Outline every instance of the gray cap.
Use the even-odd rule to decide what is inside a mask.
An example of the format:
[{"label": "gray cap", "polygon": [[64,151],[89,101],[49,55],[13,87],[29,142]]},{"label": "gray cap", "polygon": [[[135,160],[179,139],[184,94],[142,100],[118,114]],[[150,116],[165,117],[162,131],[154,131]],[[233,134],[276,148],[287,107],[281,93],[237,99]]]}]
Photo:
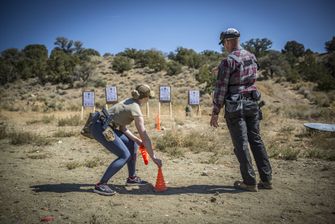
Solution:
[{"label": "gray cap", "polygon": [[221,32],[220,36],[220,40],[219,44],[222,44],[223,43],[225,39],[230,38],[235,38],[240,37],[240,33],[237,29],[233,28],[229,28],[225,31]]}]

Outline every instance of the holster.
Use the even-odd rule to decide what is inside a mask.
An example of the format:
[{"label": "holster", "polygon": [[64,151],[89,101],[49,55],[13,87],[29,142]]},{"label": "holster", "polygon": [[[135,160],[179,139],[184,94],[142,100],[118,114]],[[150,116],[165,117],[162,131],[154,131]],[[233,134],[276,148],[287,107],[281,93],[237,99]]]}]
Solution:
[{"label": "holster", "polygon": [[84,136],[92,139],[94,138],[91,133],[91,126],[99,119],[100,115],[100,113],[98,112],[92,112],[94,113],[90,113],[88,118],[85,124],[80,133]]},{"label": "holster", "polygon": [[113,130],[114,126],[113,128],[110,124],[112,120],[113,116],[113,115],[108,113],[108,111],[104,108],[103,107],[100,117],[101,122],[102,120],[102,127],[103,131],[102,133],[107,141],[113,141],[115,140],[115,136]]}]

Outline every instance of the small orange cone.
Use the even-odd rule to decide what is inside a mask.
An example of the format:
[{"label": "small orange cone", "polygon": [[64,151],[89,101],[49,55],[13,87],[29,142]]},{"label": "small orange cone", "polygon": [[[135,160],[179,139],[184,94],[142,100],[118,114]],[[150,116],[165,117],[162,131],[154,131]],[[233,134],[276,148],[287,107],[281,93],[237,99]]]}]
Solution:
[{"label": "small orange cone", "polygon": [[160,123],[160,118],[159,113],[156,117],[156,122],[155,120],[156,125],[154,126],[156,126],[156,130],[159,131],[161,130]]},{"label": "small orange cone", "polygon": [[167,190],[167,189],[164,179],[163,173],[161,167],[158,169],[158,173],[155,187],[155,191],[158,192],[162,192]]},{"label": "small orange cone", "polygon": [[142,143],[139,147],[139,149],[143,159],[145,165],[148,165],[149,160],[149,156],[143,144]]}]

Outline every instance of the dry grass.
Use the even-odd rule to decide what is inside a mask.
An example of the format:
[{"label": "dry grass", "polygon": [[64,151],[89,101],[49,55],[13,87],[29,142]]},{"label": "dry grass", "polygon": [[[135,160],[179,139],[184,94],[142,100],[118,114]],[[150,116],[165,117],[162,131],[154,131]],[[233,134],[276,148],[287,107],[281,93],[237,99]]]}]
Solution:
[{"label": "dry grass", "polygon": [[39,123],[46,124],[52,123],[55,119],[55,117],[53,116],[44,116],[40,119],[36,119],[28,121],[25,123],[28,125]]},{"label": "dry grass", "polygon": [[52,135],[54,136],[53,137],[63,138],[64,137],[70,137],[75,136],[78,134],[72,131],[68,132],[64,130],[60,129]]},{"label": "dry grass", "polygon": [[8,138],[10,139],[10,143],[14,145],[18,145],[31,144],[41,146],[50,145],[52,142],[52,140],[43,136],[29,132],[24,131],[20,131],[12,130],[11,132],[7,133]]},{"label": "dry grass", "polygon": [[99,157],[94,157],[94,158],[86,160],[83,164],[83,166],[87,167],[88,168],[92,168],[97,167],[103,164],[101,160],[102,159],[97,158]]},{"label": "dry grass", "polygon": [[223,148],[222,142],[219,138],[217,134],[215,134],[208,132],[191,131],[190,133],[184,133],[173,131],[168,131],[165,133],[156,140],[156,148],[161,151],[166,153],[173,157],[183,156],[187,150],[191,151],[195,153],[203,152],[207,152],[222,153],[221,149]]},{"label": "dry grass", "polygon": [[0,124],[0,140],[3,139],[7,138],[8,134],[7,136],[7,126],[4,122],[3,124]]},{"label": "dry grass", "polygon": [[70,170],[75,169],[82,166],[82,164],[80,163],[75,161],[70,161],[72,162],[68,162],[66,165],[67,169]]},{"label": "dry grass", "polygon": [[28,155],[27,157],[31,159],[44,159],[48,157],[46,154],[34,154],[32,155]]},{"label": "dry grass", "polygon": [[81,125],[81,123],[79,115],[73,115],[73,116],[61,119],[58,120],[58,126],[77,126]]}]

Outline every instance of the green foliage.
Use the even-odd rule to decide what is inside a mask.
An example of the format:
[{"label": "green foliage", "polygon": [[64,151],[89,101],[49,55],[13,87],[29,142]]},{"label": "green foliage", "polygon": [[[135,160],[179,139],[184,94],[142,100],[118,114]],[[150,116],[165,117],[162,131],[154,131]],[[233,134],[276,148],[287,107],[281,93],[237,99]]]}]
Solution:
[{"label": "green foliage", "polygon": [[176,75],[182,72],[182,68],[181,64],[175,61],[170,60],[172,61],[167,62],[167,68],[166,66],[167,75],[174,76],[172,75]]},{"label": "green foliage", "polygon": [[16,80],[21,78],[20,66],[21,68],[22,66],[22,54],[18,49],[14,48],[9,48],[11,49],[7,49],[2,52],[1,51],[0,64],[0,84],[2,85],[8,82],[12,82]]},{"label": "green foliage", "polygon": [[61,50],[65,53],[70,53],[70,54],[75,50],[73,49],[78,49],[78,46],[81,49],[82,44],[78,43],[76,48],[73,48],[74,41],[72,40],[70,40],[64,37],[57,37],[55,42],[54,43],[56,46],[55,50]]},{"label": "green foliage", "polygon": [[76,76],[75,75],[75,67],[80,61],[76,56],[69,54],[68,54],[63,51],[57,49],[53,49],[51,53],[50,57],[48,61],[48,69],[44,76],[40,77],[40,79],[43,83],[50,82],[54,84],[59,83],[68,83],[72,86]]},{"label": "green foliage", "polygon": [[286,80],[293,83],[297,83],[300,79],[301,77],[296,69],[291,68],[291,69],[288,70],[286,74]]},{"label": "green foliage", "polygon": [[166,63],[165,58],[162,52],[155,50],[145,50],[147,51],[143,51],[143,53],[142,57],[138,59],[139,60],[135,62],[141,66],[139,67],[148,67],[156,72],[160,71],[166,68]]},{"label": "green foliage", "polygon": [[334,52],[335,50],[335,35],[334,37],[333,35],[332,40],[327,41],[325,44],[325,48],[327,51],[328,52]]},{"label": "green foliage", "polygon": [[106,87],[107,83],[106,81],[101,79],[97,79],[96,81],[95,79],[94,86],[94,87],[99,88],[100,87],[104,87],[102,88]]},{"label": "green foliage", "polygon": [[124,73],[122,72],[126,71],[130,70],[133,66],[132,60],[130,58],[120,55],[118,55],[114,57],[112,64],[113,69],[119,73]]},{"label": "green foliage", "polygon": [[211,72],[211,67],[210,67],[207,65],[203,65],[199,70],[199,71],[195,76],[196,80],[200,82],[201,83],[206,83],[205,89],[203,91],[206,93],[211,93],[213,90],[213,86],[216,79],[216,78]]},{"label": "green foliage", "polygon": [[22,60],[23,65],[21,73],[22,77],[23,78],[40,77],[38,78],[43,77],[43,76],[46,71],[48,56],[48,52],[47,48],[43,45],[28,45],[22,50],[23,56],[23,62]]},{"label": "green foliage", "polygon": [[89,48],[87,49],[83,49],[78,53],[77,54],[81,60],[89,61],[90,56],[99,56],[100,58],[100,53],[97,51],[93,49]]},{"label": "green foliage", "polygon": [[263,73],[265,80],[269,77],[273,78],[276,77],[284,77],[291,72],[291,67],[285,58],[280,52],[276,51],[270,50],[267,55],[264,56],[258,59],[259,65],[260,63],[260,68],[266,71]]},{"label": "green foliage", "polygon": [[335,79],[327,68],[325,64],[317,61],[315,55],[311,54],[307,54],[309,55],[306,55],[304,60],[299,66],[299,71],[301,75],[305,80],[315,82],[318,84],[318,89],[321,90],[330,90],[335,89]]},{"label": "green foliage", "polygon": [[270,49],[272,45],[272,41],[266,38],[262,38],[262,39],[257,38],[255,39],[250,39],[249,41],[245,41],[247,42],[241,44],[243,48],[253,53],[257,58],[262,56],[266,55],[268,50]]},{"label": "green foliage", "polygon": [[122,52],[118,53],[117,56],[122,56],[130,58],[134,60],[136,64],[137,61],[138,62],[143,55],[143,51],[140,51],[136,49],[132,48],[127,48]]},{"label": "green foliage", "polygon": [[327,69],[329,74],[331,74],[334,79],[335,77],[335,52],[333,52],[329,54],[326,60],[325,65]]},{"label": "green foliage", "polygon": [[206,50],[200,53],[202,60],[203,63],[209,65],[211,67],[217,66],[223,58],[223,55],[221,53],[214,51],[208,50]]},{"label": "green foliage", "polygon": [[304,45],[293,40],[294,41],[288,41],[285,45],[283,50],[282,51],[283,53],[290,54],[297,58],[298,57],[300,57],[304,55],[305,51]]},{"label": "green foliage", "polygon": [[178,49],[177,47],[176,53],[175,55],[170,53],[169,57],[174,60],[180,63],[180,64],[188,66],[188,67],[197,69],[200,68],[203,63],[201,55],[197,54],[193,49],[189,49],[180,47]]}]

